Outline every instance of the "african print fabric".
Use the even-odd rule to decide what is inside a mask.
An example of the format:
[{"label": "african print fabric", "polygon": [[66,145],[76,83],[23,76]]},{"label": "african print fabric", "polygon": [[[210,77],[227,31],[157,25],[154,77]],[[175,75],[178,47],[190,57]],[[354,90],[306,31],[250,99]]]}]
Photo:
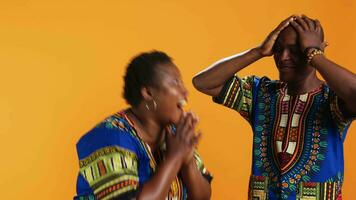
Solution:
[{"label": "african print fabric", "polygon": [[[165,147],[164,142],[154,156],[148,144],[141,139],[134,128],[132,123],[123,112],[120,112],[106,119],[82,137],[77,144],[77,149],[80,169],[77,181],[77,196],[73,198],[76,200],[113,199],[135,199],[140,187],[153,176],[160,162],[164,161],[164,156]],[[183,200],[187,199],[187,190],[180,176],[177,176],[171,185],[165,200]],[[205,167],[196,150],[194,157],[198,168],[204,177],[210,182],[212,177]]]},{"label": "african print fabric", "polygon": [[253,162],[249,188],[248,199],[265,200],[283,199],[292,200],[303,200],[307,199],[322,200],[326,199],[330,200],[341,199],[341,191],[344,169],[343,144],[347,130],[351,123],[352,119],[345,119],[338,104],[339,99],[333,91],[325,84],[314,90],[305,94],[290,96],[287,91],[287,85],[279,81],[272,81],[266,77],[259,78],[255,76],[250,76],[243,78],[235,76],[227,81],[219,95],[213,98],[215,102],[237,111],[249,122],[253,130]]}]

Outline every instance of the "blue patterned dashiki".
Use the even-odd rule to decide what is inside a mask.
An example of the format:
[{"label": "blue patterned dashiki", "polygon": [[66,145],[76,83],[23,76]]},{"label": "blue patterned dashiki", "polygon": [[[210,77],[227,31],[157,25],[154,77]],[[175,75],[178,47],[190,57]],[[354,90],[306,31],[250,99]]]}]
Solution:
[{"label": "blue patterned dashiki", "polygon": [[267,200],[285,199],[290,200],[304,200],[308,199],[319,200],[330,200],[341,199],[341,189],[343,180],[344,166],[343,145],[347,131],[353,119],[346,119],[340,109],[337,95],[325,84],[314,90],[304,94],[291,96],[287,92],[287,85],[279,81],[273,81],[266,77],[249,76],[242,78],[234,76],[227,81],[219,95],[213,98],[213,101],[235,110],[251,124],[253,131],[253,156],[252,173],[250,179],[248,199]]},{"label": "blue patterned dashiki", "polygon": [[[80,170],[77,181],[77,196],[73,199],[78,200],[111,199],[134,199],[141,186],[151,178],[155,172],[159,164],[164,158],[164,145],[163,143],[154,157],[149,146],[139,136],[134,128],[133,124],[122,111],[109,117],[95,127],[81,138],[77,144],[77,151],[79,159]],[[187,199],[187,191],[180,176],[177,176],[171,185],[166,200],[183,200]],[[196,151],[194,157],[198,168],[206,179],[210,182],[212,177],[205,167],[197,152]]]}]

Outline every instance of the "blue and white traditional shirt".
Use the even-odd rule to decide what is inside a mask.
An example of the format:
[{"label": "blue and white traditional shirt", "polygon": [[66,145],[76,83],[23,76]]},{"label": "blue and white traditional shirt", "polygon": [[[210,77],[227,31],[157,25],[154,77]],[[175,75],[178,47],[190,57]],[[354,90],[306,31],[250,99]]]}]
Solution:
[{"label": "blue and white traditional shirt", "polygon": [[259,78],[255,76],[241,78],[234,76],[227,81],[219,95],[212,100],[237,111],[251,124],[253,131],[253,162],[248,195],[248,199],[271,200],[281,199],[294,200],[313,199],[318,200],[331,199],[329,200],[341,199],[341,188],[343,180],[344,168],[343,146],[347,130],[351,123],[352,119],[346,119],[340,109],[338,96],[325,84],[314,90],[304,94],[292,96],[287,93],[287,85],[279,81],[271,81],[268,77]]},{"label": "blue and white traditional shirt", "polygon": [[[162,144],[159,150],[153,155],[148,144],[143,141],[139,136],[132,123],[123,112],[120,112],[106,119],[82,137],[77,144],[77,148],[80,170],[77,181],[77,196],[73,199],[78,200],[111,199],[134,199],[142,186],[146,182],[153,176],[159,164],[164,158],[164,144]],[[187,199],[187,190],[180,176],[178,175],[172,183],[166,198],[168,200],[183,200]],[[210,182],[212,177],[204,166],[202,161],[196,151],[194,157],[198,168],[206,179]]]}]

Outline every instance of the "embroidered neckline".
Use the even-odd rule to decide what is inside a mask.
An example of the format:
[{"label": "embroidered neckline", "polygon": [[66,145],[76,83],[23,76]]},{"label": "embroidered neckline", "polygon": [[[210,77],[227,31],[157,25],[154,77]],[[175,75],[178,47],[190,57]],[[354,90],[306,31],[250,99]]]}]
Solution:
[{"label": "embroidered neckline", "polygon": [[154,172],[157,166],[157,162],[156,159],[155,159],[152,151],[150,146],[144,141],[137,130],[137,129],[134,122],[129,118],[125,112],[125,110],[123,110],[117,113],[117,114],[123,118],[125,120],[126,120],[131,127],[132,131],[134,134],[138,139],[145,149],[152,163],[150,163],[152,169]]},{"label": "embroidered neckline", "polygon": [[280,92],[281,93],[286,96],[295,97],[306,95],[313,94],[318,92],[322,90],[326,84],[325,82],[321,82],[318,86],[311,90],[310,91],[299,94],[296,94],[292,95],[288,94],[288,84],[285,82],[279,82],[280,86],[279,90]]}]

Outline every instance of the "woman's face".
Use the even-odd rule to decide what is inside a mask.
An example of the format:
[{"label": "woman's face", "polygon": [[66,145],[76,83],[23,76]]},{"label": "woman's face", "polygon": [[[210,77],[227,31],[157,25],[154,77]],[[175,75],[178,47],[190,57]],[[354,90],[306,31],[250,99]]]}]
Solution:
[{"label": "woman's face", "polygon": [[187,97],[188,93],[181,78],[180,73],[178,69],[173,63],[168,62],[159,64],[156,68],[156,76],[157,80],[155,80],[158,86],[153,89],[152,96],[154,100],[155,100],[157,104],[157,108],[155,112],[156,116],[160,122],[165,124],[172,123],[177,124],[183,112],[183,110],[179,102],[183,100],[187,101]]}]

